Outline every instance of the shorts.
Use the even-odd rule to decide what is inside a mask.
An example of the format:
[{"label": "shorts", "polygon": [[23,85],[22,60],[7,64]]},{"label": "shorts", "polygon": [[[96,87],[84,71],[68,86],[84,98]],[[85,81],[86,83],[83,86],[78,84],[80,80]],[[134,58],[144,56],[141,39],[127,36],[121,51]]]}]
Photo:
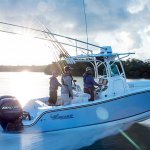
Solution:
[{"label": "shorts", "polygon": [[56,104],[57,100],[57,91],[52,91],[51,93],[50,91],[50,96],[48,101],[50,106],[52,106]]},{"label": "shorts", "polygon": [[72,98],[68,96],[70,95],[68,94],[61,94],[62,105],[67,105],[71,104],[71,102]]},{"label": "shorts", "polygon": [[92,88],[84,88],[84,93],[86,93],[90,94],[90,98],[89,101],[94,101],[94,89]]}]

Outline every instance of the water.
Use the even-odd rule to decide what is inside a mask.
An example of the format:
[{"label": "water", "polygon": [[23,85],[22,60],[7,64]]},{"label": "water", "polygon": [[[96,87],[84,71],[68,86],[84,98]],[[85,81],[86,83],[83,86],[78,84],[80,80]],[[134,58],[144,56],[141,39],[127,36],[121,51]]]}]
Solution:
[{"label": "water", "polygon": [[[49,76],[42,73],[35,73],[22,72],[18,73],[0,73],[0,95],[13,95],[17,97],[20,101],[23,107],[28,100],[32,98],[43,97],[48,96],[49,90]],[[126,131],[121,130],[115,135],[108,136],[102,139],[100,139],[94,143],[90,146],[81,148],[81,150],[101,150],[99,149],[108,150],[130,150],[134,149],[149,150],[150,148],[150,141],[149,143],[150,135],[150,119],[139,124],[135,124],[133,125]],[[36,150],[44,150],[51,149],[51,142],[53,142],[53,140],[51,134],[51,133],[46,132],[48,133],[28,134],[16,134],[0,133],[0,150]],[[76,78],[79,84],[82,86],[82,78]],[[58,143],[56,143],[56,147],[61,140],[63,137],[59,138],[58,139]],[[98,134],[102,134],[102,133],[96,133]],[[105,131],[103,131],[103,134],[104,134]],[[70,142],[72,141],[67,141]]]}]

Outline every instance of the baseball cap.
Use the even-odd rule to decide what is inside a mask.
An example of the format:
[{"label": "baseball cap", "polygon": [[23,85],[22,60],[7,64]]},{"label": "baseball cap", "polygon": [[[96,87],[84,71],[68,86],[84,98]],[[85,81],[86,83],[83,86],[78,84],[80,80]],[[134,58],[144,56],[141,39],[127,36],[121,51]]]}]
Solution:
[{"label": "baseball cap", "polygon": [[65,66],[64,69],[64,71],[68,71],[73,69],[69,66]]},{"label": "baseball cap", "polygon": [[92,71],[92,68],[90,67],[86,67],[86,71]]}]

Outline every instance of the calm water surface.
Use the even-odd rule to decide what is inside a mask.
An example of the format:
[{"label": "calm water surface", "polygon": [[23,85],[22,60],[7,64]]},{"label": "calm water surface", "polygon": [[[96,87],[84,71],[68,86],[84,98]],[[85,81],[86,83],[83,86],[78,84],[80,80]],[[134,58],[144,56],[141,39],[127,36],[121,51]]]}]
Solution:
[{"label": "calm water surface", "polygon": [[[42,73],[37,73],[22,72],[18,73],[0,73],[0,95],[13,95],[17,97],[20,101],[20,102],[23,106],[28,100],[32,98],[43,97],[48,96],[49,90],[49,76]],[[127,131],[118,133],[117,135],[109,136],[105,138],[101,139],[97,141],[92,145],[87,147],[82,148],[82,150],[101,150],[99,149],[108,150],[133,150],[131,149],[149,150],[150,148],[150,119],[139,124],[135,124],[128,129]],[[0,150],[50,150],[50,133],[32,134],[12,134],[0,133]],[[76,78],[79,84],[82,86],[82,78]],[[102,133],[98,133],[96,134],[100,134]],[[60,140],[62,139],[57,139]]]}]

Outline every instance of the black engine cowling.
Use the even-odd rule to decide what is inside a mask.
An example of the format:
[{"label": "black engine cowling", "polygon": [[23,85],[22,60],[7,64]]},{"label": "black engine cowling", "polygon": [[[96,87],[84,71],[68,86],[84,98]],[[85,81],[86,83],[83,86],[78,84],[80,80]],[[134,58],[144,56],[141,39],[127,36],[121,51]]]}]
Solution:
[{"label": "black engine cowling", "polygon": [[6,131],[8,131],[21,130],[22,126],[22,116],[23,112],[21,106],[19,102],[15,97],[11,96],[1,96],[0,99],[0,121],[2,128]]}]

